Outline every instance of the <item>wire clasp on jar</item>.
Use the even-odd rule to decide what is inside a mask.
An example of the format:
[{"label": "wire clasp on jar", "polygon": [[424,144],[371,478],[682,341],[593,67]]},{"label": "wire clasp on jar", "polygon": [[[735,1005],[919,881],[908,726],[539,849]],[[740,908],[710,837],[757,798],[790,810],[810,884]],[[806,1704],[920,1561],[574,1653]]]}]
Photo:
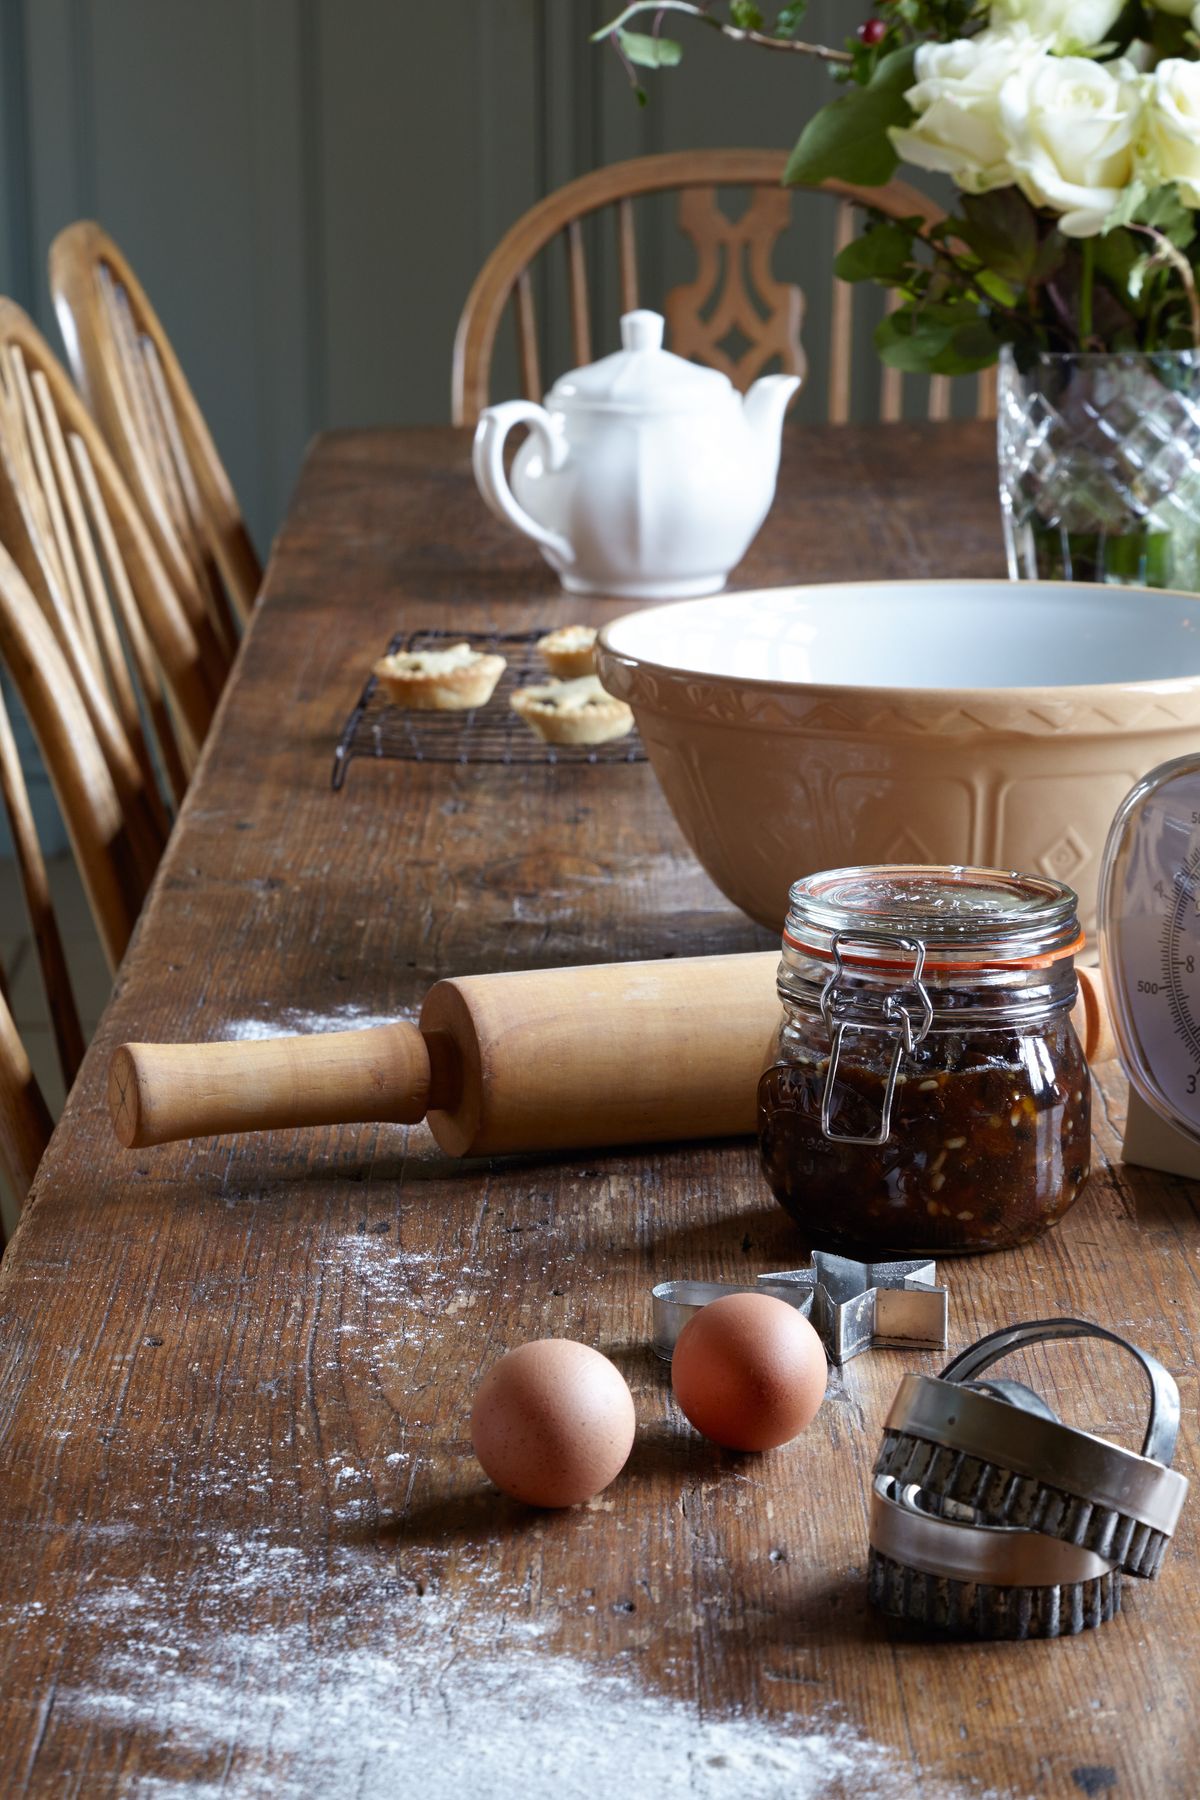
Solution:
[{"label": "wire clasp on jar", "polygon": [[[888,1141],[892,1107],[901,1063],[926,1036],[933,1019],[933,1006],[923,980],[926,952],[924,940],[882,933],[846,931],[835,933],[832,940],[833,968],[822,989],[820,1007],[832,1043],[821,1106],[821,1131],[829,1141],[877,1146]],[[834,1132],[831,1121],[843,1036],[846,1030],[878,1032],[895,1039],[884,1089],[879,1130],[870,1136]],[[852,948],[899,950],[913,957],[911,973],[886,994],[849,990],[841,986],[845,975],[844,951]]]}]

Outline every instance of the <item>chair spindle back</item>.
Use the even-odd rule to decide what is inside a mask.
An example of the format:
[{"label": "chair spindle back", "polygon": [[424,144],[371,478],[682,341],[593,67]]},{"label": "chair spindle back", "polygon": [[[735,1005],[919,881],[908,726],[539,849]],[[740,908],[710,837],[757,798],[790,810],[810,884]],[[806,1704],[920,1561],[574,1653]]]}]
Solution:
[{"label": "chair spindle back", "polygon": [[[723,369],[742,391],[774,360],[785,372],[805,374],[806,359],[801,337],[806,298],[799,287],[776,279],[770,266],[774,247],[791,222],[793,202],[803,203],[807,194],[826,193],[836,198],[833,253],[852,241],[856,207],[868,206],[894,217],[939,221],[943,212],[929,197],[900,181],[872,190],[832,181],[813,191],[782,188],[786,152],[755,150],[673,152],[620,163],[588,174],[547,196],[515,223],[483,265],[461,314],[455,346],[452,391],[453,422],[473,426],[489,400],[490,371],[501,319],[511,298],[516,322],[519,377],[525,397],[540,401],[544,395],[533,268],[539,255],[558,236],[564,243],[571,350],[576,364],[593,359],[589,280],[583,220],[611,207],[616,232],[616,268],[621,311],[633,310],[641,301],[634,200],[676,190],[680,228],[696,250],[697,276],[667,292],[662,305],[672,350]],[[850,419],[854,296],[851,287],[834,279],[831,311],[827,415],[832,423]],[[899,370],[883,368],[879,385],[879,416],[886,421],[903,417],[903,378]],[[927,417],[937,419],[950,416],[951,382],[935,376],[927,384]],[[975,416],[994,417],[995,376],[988,370],[976,383]],[[717,199],[722,188],[748,189],[752,198],[739,216],[731,219]]]}]

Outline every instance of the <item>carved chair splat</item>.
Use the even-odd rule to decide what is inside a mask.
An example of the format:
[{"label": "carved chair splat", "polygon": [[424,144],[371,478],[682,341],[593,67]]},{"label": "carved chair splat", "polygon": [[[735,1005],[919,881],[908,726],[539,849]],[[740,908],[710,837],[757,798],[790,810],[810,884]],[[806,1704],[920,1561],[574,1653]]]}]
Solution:
[{"label": "carved chair splat", "polygon": [[[714,189],[687,189],[679,196],[679,227],[695,246],[698,274],[693,282],[670,289],[663,303],[671,349],[722,370],[744,392],[775,357],[784,373],[805,376],[807,360],[800,340],[805,298],[800,287],[776,280],[770,266],[774,245],[791,220],[791,195],[783,188],[754,189],[751,201],[738,218],[732,220],[721,207]],[[744,346],[739,352],[729,349],[728,341],[735,332]]]},{"label": "carved chair splat", "polygon": [[[672,349],[723,368],[743,390],[774,357],[787,372],[804,373],[801,333],[805,296],[771,273],[771,252],[790,221],[793,199],[803,205],[807,191],[781,188],[788,153],[768,150],[712,150],[666,153],[611,165],[575,180],[541,200],[510,228],[479,271],[460,318],[454,352],[451,413],[455,424],[474,425],[488,402],[491,365],[501,321],[511,299],[515,313],[520,381],[525,398],[543,399],[532,267],[557,236],[565,242],[572,351],[577,362],[590,359],[592,349],[583,220],[610,207],[615,221],[618,289],[623,312],[638,306],[640,295],[634,201],[647,195],[678,192],[680,227],[696,246],[697,278],[670,291],[662,302]],[[899,181],[872,190],[832,181],[813,191],[835,197],[834,252],[852,239],[855,207],[869,206],[895,217],[918,216],[932,224],[942,217],[941,209],[923,193]],[[847,422],[851,411],[853,291],[833,280],[827,413],[831,422]],[[902,377],[898,371],[882,370],[879,387],[880,417],[902,417]],[[928,382],[928,417],[949,417],[951,384],[942,377]],[[751,200],[738,219],[726,216],[716,196],[723,187],[750,190]],[[977,382],[976,416],[994,417],[994,376],[988,371]],[[733,336],[745,341],[740,349],[729,348]]]}]

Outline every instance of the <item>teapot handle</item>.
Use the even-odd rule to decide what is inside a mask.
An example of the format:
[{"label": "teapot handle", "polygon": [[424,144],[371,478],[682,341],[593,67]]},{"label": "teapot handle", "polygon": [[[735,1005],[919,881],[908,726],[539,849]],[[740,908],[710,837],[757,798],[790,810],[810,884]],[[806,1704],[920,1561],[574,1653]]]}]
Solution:
[{"label": "teapot handle", "polygon": [[518,424],[526,424],[540,444],[547,467],[553,471],[561,467],[566,455],[566,444],[543,407],[529,400],[515,400],[486,408],[478,422],[473,447],[473,467],[478,487],[489,508],[567,567],[576,562],[574,550],[563,536],[539,524],[515,499],[504,470],[503,447],[509,432]]}]

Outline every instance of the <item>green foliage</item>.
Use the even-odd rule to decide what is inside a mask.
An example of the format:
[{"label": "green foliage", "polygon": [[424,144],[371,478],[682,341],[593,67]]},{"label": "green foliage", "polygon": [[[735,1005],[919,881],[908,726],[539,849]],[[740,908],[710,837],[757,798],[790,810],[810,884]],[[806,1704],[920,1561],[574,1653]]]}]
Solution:
[{"label": "green foliage", "polygon": [[[1122,195],[1099,236],[1079,240],[1064,236],[1052,211],[1035,207],[1014,184],[982,194],[959,193],[955,214],[931,226],[921,217],[897,220],[872,212],[862,233],[836,257],[838,277],[892,289],[896,301],[875,335],[881,355],[892,367],[927,374],[965,374],[987,366],[1008,343],[1022,364],[1040,351],[1118,350],[1167,351],[1200,343],[1200,249],[1196,212],[1184,203],[1174,183],[1156,185],[1138,178]],[[636,95],[645,102],[632,69],[674,67],[682,46],[657,34],[666,14],[680,14],[742,40],[748,32],[832,59],[841,91],[806,124],[788,162],[785,183],[814,186],[832,179],[871,189],[889,181],[899,161],[889,134],[911,122],[907,101],[917,44],[967,36],[986,22],[983,0],[875,0],[874,15],[884,27],[875,43],[848,35],[844,50],[822,49],[799,41],[806,0],[633,0],[597,35],[615,39],[627,63]],[[1157,55],[1180,55],[1200,61],[1200,36],[1187,19],[1163,12],[1149,0],[1127,0],[1104,46],[1088,52],[1106,59],[1149,42]],[[654,18],[650,34],[625,29],[632,19]]]},{"label": "green foliage", "polygon": [[1020,292],[1011,283],[990,269],[982,266],[973,276],[974,285],[982,294],[1002,307],[1013,308],[1020,302]]},{"label": "green foliage", "polygon": [[[1194,34],[1190,31],[1188,16],[1180,16],[1150,8],[1140,31],[1135,34],[1151,43],[1158,58],[1179,57],[1187,58],[1194,55]],[[1125,23],[1124,16],[1118,23],[1118,27]]]},{"label": "green foliage", "polygon": [[884,362],[908,372],[963,375],[988,365],[1007,342],[1022,361],[1040,350],[1120,349],[1169,350],[1195,343],[1190,295],[1197,275],[1188,253],[1195,240],[1194,218],[1172,188],[1136,195],[1128,225],[1113,225],[1101,236],[1084,240],[1065,239],[1053,220],[1033,207],[1014,187],[979,196],[960,196],[960,212],[929,228],[920,217],[898,221],[874,214],[861,235],[840,254],[834,267],[842,279],[873,282],[896,291],[899,303],[878,328],[875,340]]},{"label": "green foliage", "polygon": [[892,0],[886,9],[890,18],[918,37],[944,41],[963,36],[976,23],[979,10],[976,0]]},{"label": "green foliage", "polygon": [[903,308],[885,317],[875,331],[875,343],[882,360],[889,366],[911,373],[958,375],[976,372],[994,362],[1001,345],[990,320],[967,301],[957,299],[916,308]]},{"label": "green foliage", "polygon": [[1195,214],[1183,203],[1174,185],[1163,185],[1152,191],[1133,215],[1133,221],[1156,229],[1179,249],[1186,249],[1196,238]]},{"label": "green foliage", "polygon": [[1056,227],[1050,226],[1042,238],[1031,273],[1029,285],[1034,288],[1049,282],[1059,271],[1067,254],[1067,241]]},{"label": "green foliage", "polygon": [[1153,259],[1148,253],[1134,259],[1125,276],[1125,289],[1134,305],[1144,301],[1146,282],[1151,270]]},{"label": "green foliage", "polygon": [[807,8],[806,0],[794,0],[793,4],[785,5],[779,9],[774,22],[774,31],[776,35],[784,37],[794,36],[804,18]]},{"label": "green foliage", "polygon": [[683,57],[682,45],[675,41],[654,35],[632,32],[622,28],[617,30],[614,35],[629,62],[637,66],[654,69],[677,66]]},{"label": "green foliage", "polygon": [[1174,185],[1166,184],[1152,188],[1145,180],[1139,179],[1130,184],[1105,220],[1106,233],[1122,225],[1139,224],[1153,228],[1182,250],[1194,241],[1196,233],[1194,214],[1182,201]]},{"label": "green foliage", "polygon": [[1019,191],[1013,188],[1001,188],[984,195],[963,195],[961,201],[961,217],[952,220],[949,231],[977,255],[981,265],[1008,283],[1021,288],[1031,281],[1039,250],[1037,220],[1031,208]]},{"label": "green foliage", "polygon": [[901,285],[913,263],[913,224],[882,218],[869,224],[863,234],[845,247],[834,260],[834,272],[840,278],[849,282],[872,281],[886,286]]},{"label": "green foliage", "polygon": [[1128,230],[1116,228],[1095,240],[1095,274],[1114,296],[1123,296],[1136,313],[1144,312],[1145,265],[1150,260],[1144,250],[1144,243]]},{"label": "green foliage", "polygon": [[1120,198],[1103,223],[1106,233],[1114,228],[1131,222],[1151,191],[1148,182],[1139,178],[1131,182],[1123,191]]},{"label": "green foliage", "polygon": [[864,186],[881,186],[889,180],[899,161],[889,135],[889,127],[907,125],[912,115],[903,94],[912,86],[915,49],[909,46],[880,59],[867,85],[850,84],[841,96],[820,110],[807,124],[792,153],[784,178],[787,185],[813,185],[833,177]]}]

